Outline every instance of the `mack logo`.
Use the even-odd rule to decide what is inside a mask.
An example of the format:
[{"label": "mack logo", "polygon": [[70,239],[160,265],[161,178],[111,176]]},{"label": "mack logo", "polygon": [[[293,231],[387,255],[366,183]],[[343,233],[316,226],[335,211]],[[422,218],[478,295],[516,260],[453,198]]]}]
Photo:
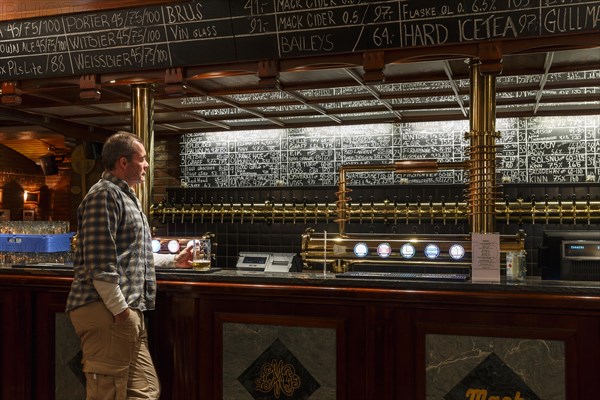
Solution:
[{"label": "mack logo", "polygon": [[493,352],[485,359],[456,385],[444,396],[444,400],[541,400],[515,372]]},{"label": "mack logo", "polygon": [[488,392],[484,389],[468,389],[466,393],[466,398],[469,400],[525,400],[517,390],[516,394],[513,396],[499,396],[493,395],[488,397]]}]

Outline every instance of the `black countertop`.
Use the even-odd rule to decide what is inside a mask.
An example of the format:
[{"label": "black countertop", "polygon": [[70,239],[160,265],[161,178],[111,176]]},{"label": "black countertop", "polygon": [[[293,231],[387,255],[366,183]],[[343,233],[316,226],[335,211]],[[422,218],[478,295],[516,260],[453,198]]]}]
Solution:
[{"label": "black countertop", "polygon": [[[172,282],[205,282],[268,285],[285,285],[350,288],[374,288],[408,290],[425,290],[507,292],[561,294],[570,294],[582,296],[600,296],[600,281],[556,281],[542,280],[536,277],[528,277],[524,282],[518,283],[507,282],[503,279],[498,283],[484,283],[443,281],[435,280],[430,281],[405,279],[399,280],[385,278],[379,279],[367,279],[343,278],[331,273],[324,274],[316,271],[277,273],[250,271],[241,271],[234,269],[219,269],[203,272],[181,269],[157,269],[157,281]],[[54,276],[71,277],[73,273],[71,265],[57,264],[36,264],[0,268],[0,275]]]}]

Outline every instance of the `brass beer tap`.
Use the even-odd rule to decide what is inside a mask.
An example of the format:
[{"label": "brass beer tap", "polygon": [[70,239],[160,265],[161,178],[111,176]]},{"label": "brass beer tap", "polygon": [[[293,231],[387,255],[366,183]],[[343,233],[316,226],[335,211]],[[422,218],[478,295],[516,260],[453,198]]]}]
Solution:
[{"label": "brass beer tap", "polygon": [[219,199],[221,200],[220,205],[220,223],[222,224],[224,221],[225,210],[224,205],[224,198],[222,197]]},{"label": "brass beer tap", "polygon": [[204,199],[202,196],[200,199],[201,208],[200,211],[200,223],[203,223],[204,221]]},{"label": "brass beer tap", "polygon": [[573,225],[575,225],[577,221],[577,209],[576,198],[575,194],[572,194],[571,199],[572,197],[572,205],[573,221]]},{"label": "brass beer tap", "polygon": [[536,209],[536,205],[535,194],[532,194],[531,199],[531,211],[532,225],[535,224]]},{"label": "brass beer tap", "polygon": [[297,208],[296,198],[294,197],[292,197],[292,214],[293,222],[294,226],[296,224]]},{"label": "brass beer tap", "polygon": [[304,224],[308,223],[307,222],[307,201],[306,197],[303,197],[303,206]]},{"label": "brass beer tap", "polygon": [[285,224],[286,218],[286,198],[284,197],[282,197],[282,204],[281,215],[282,213],[281,222],[283,224]]},{"label": "brass beer tap", "polygon": [[447,210],[445,204],[445,197],[443,196],[441,196],[441,207],[442,213],[443,225],[446,225],[446,218]]},{"label": "brass beer tap", "polygon": [[558,205],[559,219],[559,223],[562,224],[563,222],[563,212],[562,201],[562,197],[559,193],[557,197]]},{"label": "brass beer tap", "polygon": [[210,199],[210,209],[211,221],[210,219],[211,224],[214,223],[214,217],[215,213],[214,200],[212,196]]},{"label": "brass beer tap", "polygon": [[242,197],[240,197],[240,223],[243,224],[244,222],[245,211],[244,208],[244,202],[243,204],[244,198]]},{"label": "brass beer tap", "polygon": [[429,196],[429,205],[430,223],[432,224],[434,223],[434,219],[433,204],[432,196]]},{"label": "brass beer tap", "polygon": [[359,196],[359,223],[362,224],[363,222],[363,207],[362,196]]},{"label": "brass beer tap", "polygon": [[374,222],[374,215],[375,211],[374,206],[374,201],[373,196],[371,196],[370,201],[370,220],[371,226]]},{"label": "brass beer tap", "polygon": [[589,192],[586,196],[586,205],[585,209],[587,218],[587,225],[589,226],[591,223],[591,210],[590,199],[590,195]]},{"label": "brass beer tap", "polygon": [[548,201],[549,197],[548,194],[545,194],[544,199],[544,208],[545,220],[545,224],[547,225],[549,221],[549,210]]}]

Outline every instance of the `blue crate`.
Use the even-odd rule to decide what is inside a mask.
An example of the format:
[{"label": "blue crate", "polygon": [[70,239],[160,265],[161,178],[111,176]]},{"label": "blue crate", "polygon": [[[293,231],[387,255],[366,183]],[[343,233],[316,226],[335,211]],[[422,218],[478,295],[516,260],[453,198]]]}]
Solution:
[{"label": "blue crate", "polygon": [[66,234],[50,234],[46,235],[24,234],[0,234],[0,252],[24,252],[41,253],[68,252],[71,248],[71,238],[74,233],[70,233]]}]

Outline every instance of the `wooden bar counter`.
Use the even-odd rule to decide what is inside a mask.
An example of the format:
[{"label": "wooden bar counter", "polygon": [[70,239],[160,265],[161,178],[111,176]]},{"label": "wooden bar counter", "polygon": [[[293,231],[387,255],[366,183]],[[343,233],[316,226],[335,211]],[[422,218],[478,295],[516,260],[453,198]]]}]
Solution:
[{"label": "wooden bar counter", "polygon": [[[522,285],[449,282],[339,279],[319,272],[276,274],[222,270],[206,273],[163,271],[158,272],[159,292],[156,311],[149,313],[152,352],[161,380],[164,399],[182,400],[189,399],[472,399],[476,400],[511,399],[598,399],[600,387],[600,283],[528,280]],[[30,399],[84,399],[78,343],[64,310],[72,274],[66,267],[0,268],[0,308],[3,320],[0,398],[13,400]]]}]

